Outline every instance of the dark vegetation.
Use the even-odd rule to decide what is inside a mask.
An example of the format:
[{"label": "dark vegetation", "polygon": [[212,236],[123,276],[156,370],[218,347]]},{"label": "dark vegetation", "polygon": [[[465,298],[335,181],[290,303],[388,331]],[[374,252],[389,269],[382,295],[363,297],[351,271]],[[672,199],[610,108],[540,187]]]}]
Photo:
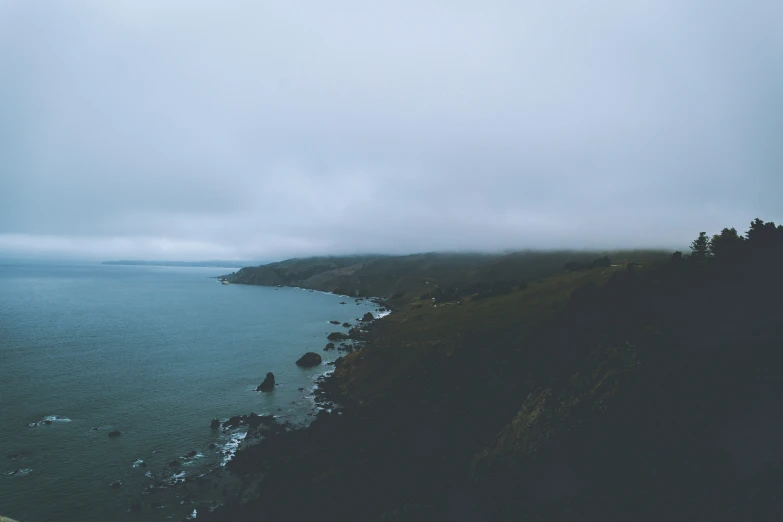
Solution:
[{"label": "dark vegetation", "polygon": [[480,254],[454,254],[432,253],[403,256],[358,256],[293,259],[255,267],[248,267],[222,277],[232,283],[270,285],[285,285],[322,290],[344,295],[385,296],[389,305],[400,306],[429,294],[437,299],[450,300],[481,292],[486,296],[499,295],[514,287],[518,288],[542,278],[560,274],[565,264],[582,267],[597,266],[596,256],[604,256],[599,262],[611,258],[617,264],[631,259],[637,262],[652,262],[666,259],[670,253],[659,251],[617,251],[604,253],[575,251],[540,252],[536,251],[524,251],[504,255]]},{"label": "dark vegetation", "polygon": [[595,268],[599,268],[603,267],[605,268],[610,267],[612,263],[608,256],[604,256],[604,257],[588,262],[570,261],[565,264],[564,268],[567,270],[587,270]]},{"label": "dark vegetation", "polygon": [[[744,236],[729,228],[712,237],[702,234],[693,242],[690,256],[677,252],[663,260],[609,256],[615,262],[554,258],[559,272],[544,279],[545,269],[519,279],[498,268],[496,279],[478,277],[489,269],[461,259],[470,268],[461,284],[456,271],[439,279],[440,295],[418,293],[387,318],[371,324],[363,347],[343,357],[321,391],[342,404],[340,412],[321,412],[310,428],[271,437],[239,453],[228,468],[240,476],[264,475],[260,487],[243,490],[237,501],[203,517],[208,520],[488,521],[515,520],[547,521],[594,520],[610,521],[781,520],[783,504],[783,227],[756,220]],[[472,292],[458,290],[479,282],[491,284]],[[590,264],[564,271],[567,261]],[[509,262],[501,257],[488,262],[495,268]]]}]

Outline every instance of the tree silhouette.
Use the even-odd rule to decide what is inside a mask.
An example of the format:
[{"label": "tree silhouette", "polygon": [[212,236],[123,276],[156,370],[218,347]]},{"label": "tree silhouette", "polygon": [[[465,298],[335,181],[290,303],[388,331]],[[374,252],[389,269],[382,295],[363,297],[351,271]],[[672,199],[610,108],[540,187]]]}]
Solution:
[{"label": "tree silhouette", "polygon": [[709,243],[709,252],[717,259],[738,259],[745,241],[745,238],[739,235],[735,228],[724,228],[721,233],[713,236]]},{"label": "tree silhouette", "polygon": [[699,237],[691,243],[692,257],[699,260],[703,260],[707,258],[711,255],[710,250],[710,241],[705,232],[700,232]]},{"label": "tree silhouette", "polygon": [[755,248],[765,248],[773,246],[780,243],[783,238],[783,227],[776,227],[774,222],[765,222],[757,217],[751,224],[749,229],[746,234],[748,241],[753,243]]}]

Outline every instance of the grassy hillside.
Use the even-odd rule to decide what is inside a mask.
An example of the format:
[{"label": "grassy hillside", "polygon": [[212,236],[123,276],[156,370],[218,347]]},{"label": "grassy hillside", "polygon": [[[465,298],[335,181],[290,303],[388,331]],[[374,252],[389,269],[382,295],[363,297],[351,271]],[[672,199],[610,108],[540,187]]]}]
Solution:
[{"label": "grassy hillside", "polygon": [[[779,520],[783,509],[783,422],[779,414],[783,399],[783,228],[756,221],[744,237],[728,231],[694,244],[692,256],[673,255],[664,261],[567,271],[488,293],[410,297],[396,313],[371,325],[365,346],[344,358],[324,386],[343,404],[338,414],[322,412],[309,429],[269,439],[240,453],[228,468],[251,482],[262,475],[261,486],[243,489],[241,500],[216,511],[214,520],[300,520],[316,517],[333,520],[606,520]],[[479,261],[467,257],[459,261],[470,271],[440,275],[439,284],[470,285],[500,264],[498,280],[506,280],[517,260],[499,256]],[[410,267],[419,278],[431,268]]]},{"label": "grassy hillside", "polygon": [[342,294],[388,298],[391,305],[399,305],[436,290],[481,283],[503,282],[510,286],[516,286],[561,273],[567,262],[588,262],[607,255],[614,263],[621,264],[628,261],[642,262],[667,258],[669,253],[657,251],[630,251],[608,252],[570,251],[545,252],[529,251],[509,254],[435,253],[416,254],[407,256],[368,256],[322,257],[295,259],[254,267],[247,267],[223,277],[231,283],[298,286]]}]

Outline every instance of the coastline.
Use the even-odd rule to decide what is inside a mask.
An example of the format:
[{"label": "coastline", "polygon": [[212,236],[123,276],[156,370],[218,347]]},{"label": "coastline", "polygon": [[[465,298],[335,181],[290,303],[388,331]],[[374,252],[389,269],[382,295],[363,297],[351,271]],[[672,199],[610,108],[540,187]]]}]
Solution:
[{"label": "coastline", "polygon": [[264,284],[254,283],[236,282],[229,279],[237,273],[235,273],[209,277],[214,278],[221,282],[225,281],[231,284],[245,285],[250,286],[262,286],[272,288],[291,288],[311,292],[315,292],[337,296],[355,300],[357,299],[366,300],[378,305],[386,308],[391,311],[395,310],[387,298],[377,296],[360,294],[351,295],[332,291],[324,290],[317,288],[297,285],[281,284]]},{"label": "coastline", "polygon": [[[190,476],[177,480],[155,483],[158,492],[171,499],[167,504],[187,503],[192,512],[181,520],[225,520],[225,511],[232,509],[241,502],[266,479],[265,474],[259,471],[257,452],[268,445],[288,445],[286,441],[291,440],[292,445],[300,444],[307,445],[304,441],[310,434],[320,432],[330,419],[349,415],[352,411],[349,403],[341,393],[335,373],[348,351],[331,363],[322,363],[323,372],[313,376],[311,388],[303,394],[310,404],[312,412],[294,422],[274,412],[267,416],[251,413],[247,415],[237,415],[222,421],[218,429],[230,434],[230,440],[223,449],[224,455],[219,465],[197,476]],[[354,353],[362,351],[367,342],[367,330],[378,321],[392,313],[382,298],[351,297],[355,300],[371,301],[376,305],[372,321],[362,321],[353,326],[363,329],[362,337],[351,337]],[[285,286],[306,291],[313,291],[350,298],[346,295],[301,287]],[[142,511],[142,503],[138,502],[128,507],[131,513]]]}]

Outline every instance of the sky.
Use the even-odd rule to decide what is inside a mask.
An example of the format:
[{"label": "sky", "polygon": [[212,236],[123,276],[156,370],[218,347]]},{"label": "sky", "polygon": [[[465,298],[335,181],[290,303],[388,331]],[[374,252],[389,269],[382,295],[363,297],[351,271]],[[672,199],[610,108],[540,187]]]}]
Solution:
[{"label": "sky", "polygon": [[272,259],[319,254],[402,253],[442,250],[499,250],[541,248],[686,247],[700,231],[715,233],[726,226],[745,231],[753,218],[783,222],[783,3],[778,0],[502,1],[210,1],[0,0],[0,256],[78,257],[88,259]]}]

